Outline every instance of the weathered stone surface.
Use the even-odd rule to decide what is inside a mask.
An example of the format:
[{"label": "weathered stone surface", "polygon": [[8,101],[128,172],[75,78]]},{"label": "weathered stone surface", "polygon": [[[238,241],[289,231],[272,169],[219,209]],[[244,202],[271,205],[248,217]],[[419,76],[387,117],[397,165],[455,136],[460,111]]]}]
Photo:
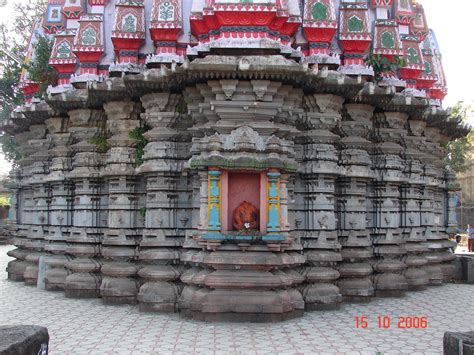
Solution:
[{"label": "weathered stone surface", "polygon": [[[344,65],[336,72],[340,56],[332,51],[346,40],[292,48],[293,36],[278,34],[288,17],[296,32],[301,16],[295,1],[274,3],[265,14],[280,20],[262,39],[258,30],[249,38],[241,35],[241,26],[228,26],[225,33],[199,33],[198,16],[189,21],[197,43],[175,49],[171,40],[152,40],[157,52],[144,59],[131,50],[115,50],[118,62],[97,70],[96,64],[81,65],[81,75],[72,77],[72,86],[50,88],[46,101],[15,110],[10,129],[24,158],[12,174],[12,239],[18,249],[10,253],[16,259],[8,265],[9,278],[53,290],[64,290],[67,297],[98,297],[110,304],[138,304],[141,311],[180,312],[183,316],[207,320],[281,320],[301,315],[303,311],[338,308],[342,302],[367,302],[375,296],[401,296],[405,292],[447,282],[454,276],[452,244],[447,238],[455,229],[454,206],[456,187],[453,174],[444,167],[445,143],[468,132],[430,97],[444,91],[405,89],[406,83],[399,79],[367,80],[373,73],[360,56],[343,55]],[[130,7],[117,2],[103,9],[106,15],[116,10]],[[204,16],[213,16],[229,5],[221,4]],[[371,15],[391,17],[384,6]],[[302,39],[313,29],[303,26]],[[191,8],[189,4],[179,12],[185,14]],[[144,10],[139,1],[131,7]]]},{"label": "weathered stone surface", "polygon": [[[263,291],[241,290],[222,290],[190,289],[183,291],[180,301],[180,307],[185,315],[190,316],[195,319],[211,320],[228,319],[231,313],[236,315],[236,320],[240,320],[247,321],[251,320],[256,321],[260,320],[265,321],[276,319],[278,320],[290,318],[294,315],[300,314],[304,307],[304,303],[300,292],[291,291]],[[189,304],[189,308],[185,306]]]},{"label": "weathered stone surface", "polygon": [[469,332],[463,333],[449,332],[445,332],[443,339],[443,354],[449,355],[454,354],[474,355],[474,332]]},{"label": "weathered stone surface", "polygon": [[[460,254],[455,261],[454,266],[455,270],[453,272],[456,279],[470,284],[474,283],[474,257],[464,255],[460,256]],[[9,266],[10,268],[10,263]]]},{"label": "weathered stone surface", "polygon": [[0,354],[5,355],[22,355],[39,354],[43,355],[48,353],[49,337],[48,330],[44,327],[29,325],[25,325],[21,326],[0,326]]},{"label": "weathered stone surface", "polygon": [[303,288],[302,292],[305,302],[305,309],[309,311],[317,310],[321,310],[338,309],[342,301],[342,296],[338,287],[332,284],[318,283],[314,283]]},{"label": "weathered stone surface", "polygon": [[152,282],[148,282],[141,286],[137,298],[139,303],[140,311],[149,312],[174,312],[178,311],[178,300],[181,294],[182,288],[171,282],[154,281]]}]

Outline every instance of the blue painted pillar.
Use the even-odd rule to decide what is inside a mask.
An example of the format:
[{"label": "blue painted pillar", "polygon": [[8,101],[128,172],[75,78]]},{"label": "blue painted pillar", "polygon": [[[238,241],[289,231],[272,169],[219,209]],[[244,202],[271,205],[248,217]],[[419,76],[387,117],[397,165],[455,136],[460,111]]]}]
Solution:
[{"label": "blue painted pillar", "polygon": [[280,226],[280,172],[268,172],[267,175],[267,233],[270,237],[270,235],[278,235],[281,229]]},{"label": "blue painted pillar", "polygon": [[207,237],[217,237],[221,235],[221,195],[222,191],[221,186],[221,171],[211,170],[208,173],[208,230]]}]

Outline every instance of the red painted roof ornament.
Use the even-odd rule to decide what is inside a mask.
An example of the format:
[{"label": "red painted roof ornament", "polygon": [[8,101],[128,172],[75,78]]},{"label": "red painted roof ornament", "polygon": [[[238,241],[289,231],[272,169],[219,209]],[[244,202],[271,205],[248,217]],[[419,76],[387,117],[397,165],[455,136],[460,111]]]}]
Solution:
[{"label": "red painted roof ornament", "polygon": [[412,33],[418,37],[420,41],[424,41],[426,38],[429,32],[429,28],[428,27],[424,10],[421,4],[415,4],[414,7],[415,13],[415,17],[414,21],[412,21],[410,28],[411,33]]},{"label": "red painted roof ornament", "polygon": [[303,20],[303,32],[308,42],[307,58],[309,63],[328,62],[332,62],[337,65],[341,63],[338,55],[330,56],[331,53],[330,48],[337,29],[337,22],[335,10],[334,0],[309,0],[305,2]]},{"label": "red painted roof ornament", "polygon": [[106,6],[108,4],[110,0],[88,0],[88,4],[92,6]]},{"label": "red painted roof ornament", "polygon": [[71,20],[78,20],[84,12],[86,7],[82,3],[85,1],[81,0],[65,0],[65,3],[62,9],[62,13],[66,19]]},{"label": "red painted roof ornament", "polygon": [[49,64],[52,67],[59,73],[59,84],[60,86],[69,84],[71,75],[75,72],[78,62],[77,58],[73,52],[74,38],[76,34],[76,30],[65,30],[57,33],[54,37],[54,42]]},{"label": "red painted roof ornament", "polygon": [[143,0],[120,0],[115,6],[115,19],[112,32],[112,40],[117,58],[119,63],[138,63],[138,50],[145,40],[145,22],[144,5]]},{"label": "red painted roof ornament", "polygon": [[448,93],[446,79],[440,56],[434,54],[433,59],[433,67],[437,76],[438,76],[438,80],[430,89],[428,93],[431,98],[439,100],[443,100]]},{"label": "red painted roof ornament", "polygon": [[64,4],[64,0],[48,0],[47,9],[44,15],[43,25],[44,32],[47,34],[53,34],[65,28],[65,22],[66,18],[62,15],[62,9]]},{"label": "red painted roof ornament", "polygon": [[35,45],[38,39],[38,35],[41,34],[43,26],[44,21],[44,17],[39,20],[34,22],[33,27],[28,43],[26,53],[24,60],[25,67],[21,71],[19,83],[18,87],[22,92],[25,98],[25,102],[28,104],[31,103],[34,96],[39,90],[39,83],[35,82],[30,79],[28,70],[26,68],[31,61],[33,61],[35,57]]},{"label": "red painted roof ornament", "polygon": [[391,60],[396,56],[403,56],[404,53],[401,42],[399,38],[398,26],[395,21],[387,20],[376,20],[375,22],[373,52],[375,54],[379,54]]},{"label": "red painted roof ornament", "polygon": [[276,31],[280,32],[282,40],[285,42],[290,42],[292,35],[293,37],[301,24],[302,20],[299,9],[299,5],[295,2],[290,0],[277,0],[277,15],[275,21],[270,25],[270,29]]},{"label": "red painted roof ornament", "polygon": [[407,88],[416,88],[416,82],[418,78],[422,73],[424,69],[422,52],[421,51],[418,38],[414,36],[410,35],[402,35],[400,36],[402,43],[404,52],[405,66],[400,69],[400,77],[407,81]]},{"label": "red painted roof ornament", "polygon": [[415,14],[412,3],[412,0],[394,0],[395,6],[394,4],[395,10],[395,19],[399,24],[404,25],[410,25],[410,24],[415,18]]},{"label": "red painted roof ornament", "polygon": [[178,55],[177,43],[179,35],[182,33],[183,26],[182,21],[182,0],[153,0],[149,31],[155,46],[155,55],[148,58],[147,63],[151,65],[158,63],[183,62],[183,59],[180,52]]},{"label": "red painted roof ornament", "polygon": [[301,24],[301,15],[298,2],[285,0],[209,0],[193,3],[190,20],[192,34],[198,39],[199,45],[191,55],[212,50],[212,48],[225,49],[244,49],[248,52],[250,50],[276,50],[292,55],[294,50],[291,46],[292,39]]},{"label": "red painted roof ornament", "polygon": [[344,54],[344,65],[364,65],[364,56],[372,41],[371,29],[369,25],[368,10],[367,4],[363,2],[348,3],[342,2],[340,6],[340,20],[339,41]]},{"label": "red painted roof ornament", "polygon": [[82,75],[87,74],[92,76],[92,78],[96,78],[97,74],[97,67],[105,51],[103,29],[103,15],[96,14],[94,15],[83,15],[79,21],[79,26],[74,39],[73,53],[77,56],[80,62],[80,74]]},{"label": "red painted roof ornament", "polygon": [[417,89],[429,89],[438,81],[438,77],[435,72],[433,61],[433,52],[431,49],[429,38],[426,38],[423,42],[422,47],[423,61],[424,69],[418,78],[417,83]]},{"label": "red painted roof ornament", "polygon": [[393,5],[393,0],[371,0],[372,6],[376,7],[389,8]]}]

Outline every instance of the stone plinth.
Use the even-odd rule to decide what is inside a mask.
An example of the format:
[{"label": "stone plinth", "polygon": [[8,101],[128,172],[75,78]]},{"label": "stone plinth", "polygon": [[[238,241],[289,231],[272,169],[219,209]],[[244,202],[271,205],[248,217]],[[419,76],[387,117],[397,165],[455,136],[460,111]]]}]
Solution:
[{"label": "stone plinth", "polygon": [[179,301],[180,314],[194,319],[212,321],[228,320],[239,321],[279,321],[300,315],[304,309],[304,302],[301,293],[293,288],[303,281],[303,277],[291,270],[304,262],[305,258],[298,254],[285,252],[273,253],[260,247],[256,246],[242,253],[237,250],[231,251],[219,250],[212,252],[188,251],[182,255],[181,260],[192,267],[182,274],[181,281],[186,284]]}]

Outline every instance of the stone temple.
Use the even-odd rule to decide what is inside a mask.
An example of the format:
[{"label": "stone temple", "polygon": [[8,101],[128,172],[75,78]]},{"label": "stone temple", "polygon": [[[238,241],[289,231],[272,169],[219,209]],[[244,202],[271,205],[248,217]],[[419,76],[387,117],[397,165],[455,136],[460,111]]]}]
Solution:
[{"label": "stone temple", "polygon": [[[306,311],[335,309],[345,302],[366,302],[376,297],[397,296],[449,281],[453,272],[453,244],[447,237],[456,231],[454,175],[445,167],[443,144],[466,134],[468,130],[440,105],[447,91],[436,37],[428,28],[422,6],[411,0],[338,1],[332,0],[49,0],[47,11],[36,27],[30,43],[32,60],[37,33],[45,33],[55,40],[49,64],[59,72],[58,85],[49,87],[42,100],[33,97],[39,86],[23,75],[21,87],[28,101],[17,109],[2,129],[15,137],[24,159],[11,173],[13,202],[10,228],[16,248],[8,254],[16,259],[8,264],[9,279],[63,292],[66,297],[100,297],[105,304],[137,304],[141,311],[178,312],[184,316],[207,321],[224,320],[276,321],[302,315]],[[381,71],[383,61],[400,65]]]}]

